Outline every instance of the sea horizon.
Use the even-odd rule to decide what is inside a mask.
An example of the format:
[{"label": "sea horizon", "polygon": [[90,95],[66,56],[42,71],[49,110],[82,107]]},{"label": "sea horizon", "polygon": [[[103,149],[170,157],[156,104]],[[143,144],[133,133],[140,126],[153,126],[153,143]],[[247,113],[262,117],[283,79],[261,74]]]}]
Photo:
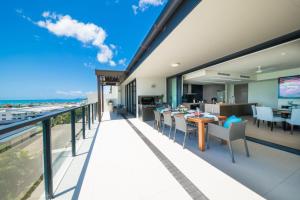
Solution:
[{"label": "sea horizon", "polygon": [[87,98],[74,98],[70,99],[66,98],[51,98],[49,99],[24,99],[0,100],[0,105],[5,105],[9,104],[14,105],[22,105],[35,104],[39,104],[56,103],[79,103],[85,100]]}]

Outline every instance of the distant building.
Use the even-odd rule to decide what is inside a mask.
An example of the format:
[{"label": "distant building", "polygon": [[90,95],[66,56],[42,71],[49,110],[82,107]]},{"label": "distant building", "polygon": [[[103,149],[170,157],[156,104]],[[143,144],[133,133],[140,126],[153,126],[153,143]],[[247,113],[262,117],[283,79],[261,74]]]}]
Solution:
[{"label": "distant building", "polygon": [[0,109],[0,125],[13,123],[35,117],[51,112],[58,110],[64,109],[67,106],[61,105],[54,105],[50,106],[41,106],[31,107],[11,108],[6,108]]}]

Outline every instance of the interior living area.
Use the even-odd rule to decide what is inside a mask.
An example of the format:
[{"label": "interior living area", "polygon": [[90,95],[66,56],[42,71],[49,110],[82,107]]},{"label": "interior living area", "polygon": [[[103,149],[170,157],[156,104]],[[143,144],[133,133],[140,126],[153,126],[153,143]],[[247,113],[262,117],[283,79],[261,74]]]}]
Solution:
[{"label": "interior living area", "polygon": [[[241,116],[248,120],[246,134],[248,138],[256,141],[260,140],[300,150],[300,129],[296,126],[291,131],[291,125],[285,120],[291,116],[292,109],[300,108],[300,40],[298,39],[241,57],[216,65],[189,73],[183,75],[183,93],[182,104],[192,109],[199,107],[201,111],[217,113],[228,116],[232,115]],[[272,110],[271,117],[275,116],[283,119],[273,124],[269,122],[264,123],[263,118],[258,126],[258,121],[256,107],[267,107]]]}]

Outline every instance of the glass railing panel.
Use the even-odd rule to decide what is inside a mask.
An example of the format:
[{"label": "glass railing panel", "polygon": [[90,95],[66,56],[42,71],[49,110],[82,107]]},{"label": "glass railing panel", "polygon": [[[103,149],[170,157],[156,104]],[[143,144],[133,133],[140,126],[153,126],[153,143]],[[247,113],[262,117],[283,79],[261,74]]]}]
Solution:
[{"label": "glass railing panel", "polygon": [[41,123],[36,124],[38,125],[24,127],[24,128],[13,131],[0,136],[0,199],[3,200],[28,199],[38,199],[44,194],[43,171],[43,147],[42,128]]},{"label": "glass railing panel", "polygon": [[55,117],[51,118],[51,144],[52,162],[53,180],[53,184],[54,188],[56,188],[60,179],[64,176],[63,175],[67,169],[69,163],[68,160],[70,161],[72,157],[71,140],[71,115],[69,111],[68,113],[62,114]]},{"label": "glass railing panel", "polygon": [[76,109],[75,112],[75,131],[76,139],[82,138],[82,108],[78,108],[80,109]]}]

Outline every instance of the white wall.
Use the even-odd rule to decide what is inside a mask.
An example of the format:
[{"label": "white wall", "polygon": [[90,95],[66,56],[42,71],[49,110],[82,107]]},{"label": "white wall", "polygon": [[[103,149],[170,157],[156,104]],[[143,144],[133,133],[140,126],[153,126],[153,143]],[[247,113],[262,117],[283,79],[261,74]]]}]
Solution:
[{"label": "white wall", "polygon": [[300,74],[300,68],[294,68],[296,69],[291,69],[278,71],[274,72],[259,74],[257,76],[257,80],[261,80],[260,81],[254,82],[249,83],[248,92],[248,101],[249,103],[254,102],[260,103],[260,104],[273,107],[275,108],[279,108],[283,105],[288,105],[288,101],[292,101],[296,104],[300,104],[300,99],[278,99],[278,78],[281,77],[289,76],[298,75]]},{"label": "white wall", "polygon": [[272,79],[270,80],[269,80],[254,82],[249,83],[248,92],[248,102],[250,103],[254,103],[256,102],[262,105],[274,107],[272,108],[281,108],[282,105],[288,105],[288,101],[292,101],[296,104],[300,104],[300,99],[278,99],[278,79]]},{"label": "white wall", "polygon": [[[166,78],[158,77],[146,77],[148,78],[142,77],[137,77],[136,80],[136,92],[137,112],[137,116],[138,114],[138,96],[148,95],[152,95],[157,96],[164,95],[164,101],[166,101]],[[120,93],[121,99],[121,104],[125,105],[125,88],[126,84],[122,84],[121,87],[121,95]]]},{"label": "white wall", "polygon": [[260,105],[274,107],[272,108],[277,108],[278,106],[278,84],[277,79],[273,79],[269,80],[253,82],[250,82],[248,85],[248,103],[257,103]]},{"label": "white wall", "polygon": [[111,89],[111,94],[110,91],[110,86],[104,86],[104,110],[107,111],[108,111],[108,101],[113,101],[113,105],[115,106],[121,103],[120,99],[119,94],[118,89],[119,91],[119,86],[112,86]]},{"label": "white wall", "polygon": [[137,95],[136,99],[137,105],[137,118],[138,116],[138,96],[149,95],[159,96],[160,95],[164,95],[164,97],[163,101],[166,102],[166,95],[167,97],[166,90],[166,78],[158,77],[153,77],[149,78],[141,77],[137,77],[136,80],[136,91]]},{"label": "white wall", "polygon": [[138,77],[137,79],[136,77],[136,81],[137,89],[136,87],[137,96],[146,95],[164,95],[164,101],[166,101],[166,78],[156,77],[146,78]]}]

